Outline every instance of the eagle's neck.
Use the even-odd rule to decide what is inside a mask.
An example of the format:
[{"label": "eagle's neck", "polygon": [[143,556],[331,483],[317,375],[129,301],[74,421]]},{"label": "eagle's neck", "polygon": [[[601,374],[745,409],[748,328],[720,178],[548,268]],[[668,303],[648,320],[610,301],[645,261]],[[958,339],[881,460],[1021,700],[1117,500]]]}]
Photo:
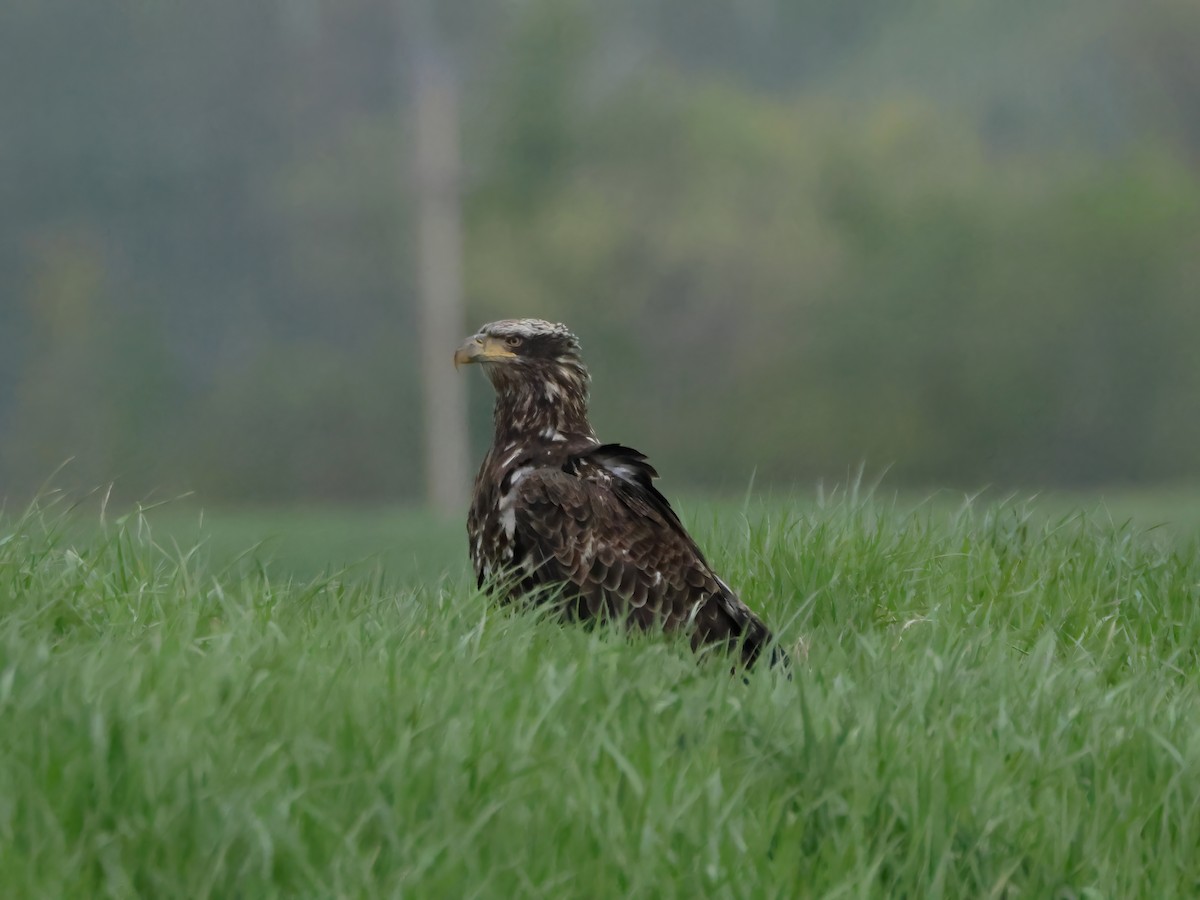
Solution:
[{"label": "eagle's neck", "polygon": [[581,363],[558,361],[551,364],[519,366],[498,366],[488,373],[496,390],[493,448],[550,442],[555,443],[585,438],[595,440],[596,435],[588,419],[588,401],[589,375]]}]

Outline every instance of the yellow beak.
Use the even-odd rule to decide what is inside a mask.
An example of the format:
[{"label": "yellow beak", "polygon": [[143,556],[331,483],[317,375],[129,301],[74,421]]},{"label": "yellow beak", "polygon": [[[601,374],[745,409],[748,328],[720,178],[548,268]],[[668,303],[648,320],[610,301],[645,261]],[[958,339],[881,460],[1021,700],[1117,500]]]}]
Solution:
[{"label": "yellow beak", "polygon": [[465,342],[454,354],[454,363],[456,368],[465,364],[493,361],[512,358],[517,356],[506,348],[495,338],[476,335]]}]

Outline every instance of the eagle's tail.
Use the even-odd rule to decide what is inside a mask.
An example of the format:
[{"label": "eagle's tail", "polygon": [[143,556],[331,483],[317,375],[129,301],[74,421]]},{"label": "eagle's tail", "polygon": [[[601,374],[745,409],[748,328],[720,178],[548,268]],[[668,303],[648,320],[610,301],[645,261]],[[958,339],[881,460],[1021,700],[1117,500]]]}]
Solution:
[{"label": "eagle's tail", "polygon": [[722,580],[718,579],[722,591],[711,596],[700,612],[699,620],[693,641],[694,645],[711,643],[722,644],[740,654],[742,665],[746,670],[752,668],[763,654],[764,650],[769,650],[769,666],[774,667],[779,666],[787,669],[790,677],[791,659],[787,652],[776,642],[773,634],[761,619],[752,612]]},{"label": "eagle's tail", "polygon": [[768,663],[771,668],[781,667],[787,670],[790,676],[792,662],[790,656],[781,645],[777,643],[774,636],[763,622],[750,612],[739,640],[739,647],[744,667],[748,669],[754,666],[765,650],[769,650]]}]

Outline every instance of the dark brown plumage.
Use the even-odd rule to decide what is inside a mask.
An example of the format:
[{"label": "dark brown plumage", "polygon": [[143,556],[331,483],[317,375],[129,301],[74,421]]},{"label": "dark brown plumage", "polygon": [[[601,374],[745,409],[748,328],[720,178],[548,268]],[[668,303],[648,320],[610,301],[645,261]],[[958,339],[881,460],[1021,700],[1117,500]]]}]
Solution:
[{"label": "dark brown plumage", "polygon": [[[587,415],[589,377],[581,359],[578,340],[563,326],[536,319],[502,320],[484,326],[455,353],[455,364],[481,363],[495,390],[494,438],[477,476],[468,521],[470,552],[479,585],[512,596],[559,596],[569,617],[584,619],[608,617],[645,629],[690,630],[693,649],[710,643],[739,648],[744,665],[752,665],[772,637],[767,628],[713,571],[665,498],[651,483],[658,473],[636,449],[599,442]],[[772,662],[786,658],[776,649]]]}]

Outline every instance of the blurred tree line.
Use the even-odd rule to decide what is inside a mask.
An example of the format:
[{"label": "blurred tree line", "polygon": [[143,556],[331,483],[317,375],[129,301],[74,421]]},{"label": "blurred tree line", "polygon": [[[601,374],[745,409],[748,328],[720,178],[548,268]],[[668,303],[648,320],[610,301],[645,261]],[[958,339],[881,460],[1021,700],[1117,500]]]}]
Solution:
[{"label": "blurred tree line", "polygon": [[[469,324],[528,313],[567,321],[582,338],[596,379],[595,414],[602,433],[642,447],[678,482],[729,487],[839,477],[862,460],[906,484],[1085,484],[1193,480],[1200,472],[1200,10],[1192,0],[977,0],[963,3],[824,0],[438,0],[437,21],[462,77]],[[419,498],[420,479],[406,58],[414,46],[390,0],[213,0],[201,6],[110,0],[7,0],[0,24],[0,496],[26,493],[70,455],[70,481],[92,486],[114,478],[127,496],[187,487],[224,500]],[[491,399],[479,388],[472,399],[478,426]]]}]

